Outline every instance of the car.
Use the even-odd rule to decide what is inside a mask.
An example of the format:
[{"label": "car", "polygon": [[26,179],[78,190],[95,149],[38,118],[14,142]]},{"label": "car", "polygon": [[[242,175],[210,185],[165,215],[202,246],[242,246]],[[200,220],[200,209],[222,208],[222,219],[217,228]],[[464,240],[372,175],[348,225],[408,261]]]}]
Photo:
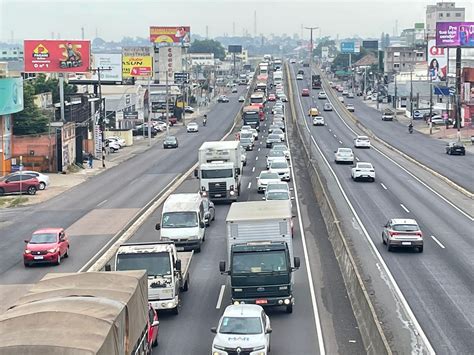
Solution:
[{"label": "car", "polygon": [[263,193],[265,191],[267,184],[274,182],[280,182],[281,180],[278,174],[276,173],[272,173],[268,171],[262,171],[256,179],[257,179],[257,190],[259,193]]},{"label": "car", "polygon": [[451,155],[465,155],[465,146],[460,142],[448,142],[446,146],[446,154]]},{"label": "car", "polygon": [[272,125],[278,127],[276,128],[283,130],[281,131],[285,131],[285,125],[283,119],[278,118],[280,117],[275,117],[272,123]]},{"label": "car", "polygon": [[52,263],[58,265],[60,264],[63,258],[67,258],[69,255],[70,244],[66,233],[63,228],[44,228],[35,231],[29,240],[25,240],[25,247],[23,253],[23,259],[25,267],[41,263]]},{"label": "car", "polygon": [[324,91],[320,91],[318,94],[318,99],[327,99],[327,96],[325,92]]},{"label": "car", "polygon": [[167,127],[167,123],[165,121],[157,120],[158,121],[153,121],[154,126],[157,130],[161,132],[161,131],[165,131]]},{"label": "car", "polygon": [[346,109],[350,112],[354,112],[355,110],[355,108],[353,104],[346,104]]},{"label": "car", "polygon": [[257,129],[253,128],[251,129],[250,130],[253,135],[254,139],[254,140],[258,140],[259,132],[258,133]]},{"label": "car", "polygon": [[355,166],[351,170],[351,178],[355,181],[359,180],[360,179],[367,179],[370,181],[374,182],[375,180],[375,172],[374,168],[371,163],[363,162],[357,162]]},{"label": "car", "polygon": [[296,59],[290,59],[290,64],[296,64]]},{"label": "car", "polygon": [[275,134],[270,134],[267,136],[266,143],[266,147],[268,148],[272,148],[272,145],[275,143],[281,143],[281,140],[279,135]]},{"label": "car", "polygon": [[149,302],[148,307],[148,323],[147,321],[148,329],[148,346],[151,350],[152,347],[156,347],[158,345],[159,329],[159,325],[158,314],[157,312]]},{"label": "car", "polygon": [[191,122],[187,124],[186,129],[188,133],[197,132],[199,131],[199,125],[195,122]]},{"label": "car", "polygon": [[267,201],[274,200],[285,200],[289,201],[291,207],[291,202],[292,198],[290,193],[288,189],[282,189],[280,190],[273,187],[277,185],[278,184],[268,184],[273,186],[272,187],[272,189],[269,189],[267,184],[267,189],[266,189],[264,198],[263,199]]},{"label": "car", "polygon": [[185,106],[184,110],[186,114],[187,113],[191,113],[190,114],[194,113],[194,111],[195,111],[193,107],[189,106]]},{"label": "car", "polygon": [[211,354],[216,355],[234,354],[265,355],[269,353],[270,349],[270,335],[272,331],[270,324],[270,320],[261,306],[252,304],[228,305],[219,321],[218,326],[211,328],[211,331],[216,334],[213,340]]},{"label": "car", "polygon": [[353,152],[351,148],[338,148],[335,152],[335,163],[348,163],[353,164],[354,160],[354,156]]},{"label": "car", "polygon": [[333,109],[332,105],[328,102],[325,102],[323,106],[323,110],[326,111],[332,111]]},{"label": "car", "polygon": [[266,168],[268,169],[271,163],[272,162],[277,159],[287,159],[284,151],[282,150],[277,150],[271,149],[268,153],[266,157]]},{"label": "car", "polygon": [[245,97],[243,96],[239,96],[238,101],[239,102],[244,102],[245,101]]},{"label": "car", "polygon": [[348,92],[347,97],[348,98],[354,98],[354,93],[352,92]]},{"label": "car", "polygon": [[277,107],[273,109],[273,113],[275,116],[279,116],[283,117],[284,120],[284,111],[281,107]]},{"label": "car", "polygon": [[297,74],[296,79],[297,80],[303,80],[304,78],[303,74]]},{"label": "car", "polygon": [[419,110],[415,110],[414,112],[413,110],[413,119],[423,119],[424,117],[423,113],[420,111]]},{"label": "car", "polygon": [[250,130],[244,130],[246,131],[241,131],[239,135],[239,139],[241,140],[243,138],[248,138],[252,140],[252,144],[253,143],[255,139],[254,138],[253,132]]},{"label": "car", "polygon": [[393,121],[395,114],[392,110],[388,109],[387,109],[383,111],[382,117],[382,121]]},{"label": "car", "polygon": [[279,136],[282,142],[285,141],[285,134],[282,129],[278,128],[274,128],[276,129],[273,129],[272,134],[280,135]]},{"label": "car", "polygon": [[289,159],[290,157],[290,151],[288,147],[283,143],[279,143],[281,144],[274,144],[270,152],[273,151],[281,151],[283,152],[286,159]]},{"label": "car", "polygon": [[269,166],[268,171],[272,173],[277,173],[281,180],[284,181],[290,181],[291,177],[290,176],[290,167],[285,157],[281,158],[276,158],[271,161]]},{"label": "car", "polygon": [[217,102],[222,103],[227,103],[229,102],[229,98],[225,95],[220,95],[217,100]]},{"label": "car", "polygon": [[268,128],[268,131],[271,135],[275,129],[279,129],[279,126],[276,125],[272,123]]},{"label": "car", "polygon": [[302,89],[302,91],[301,96],[305,97],[309,97],[310,95],[309,89]]},{"label": "car", "polygon": [[249,125],[243,125],[241,128],[241,132],[245,131],[249,131],[253,128]]},{"label": "car", "polygon": [[370,148],[371,146],[370,139],[366,136],[358,136],[353,139],[355,148]]},{"label": "car", "polygon": [[[449,126],[453,124],[453,120],[450,118],[444,118],[443,116],[439,115],[434,115],[431,119],[432,124],[435,125],[445,125],[447,122]],[[428,120],[428,124],[430,122],[429,118]]]},{"label": "car", "polygon": [[288,102],[287,96],[284,94],[282,94],[278,97],[280,98],[282,102]]},{"label": "car", "polygon": [[[8,175],[7,174],[7,178],[11,176],[20,175],[20,174],[25,175],[33,176],[37,178],[39,182],[39,190],[45,190],[50,184],[50,180],[49,176],[39,172],[30,170],[21,170],[23,171],[14,172]],[[86,154],[87,158],[88,154]],[[27,180],[25,179],[24,179],[22,180]]]},{"label": "car", "polygon": [[240,141],[240,145],[247,151],[252,151],[254,148],[254,142],[253,138],[242,138],[241,136]]},{"label": "car", "polygon": [[206,226],[210,226],[210,223],[215,220],[215,207],[213,202],[207,197],[202,197],[202,199],[204,210],[204,221],[206,225]]},{"label": "car", "polygon": [[240,145],[241,151],[241,161],[244,167],[245,165],[246,167],[247,161],[247,156],[245,148],[244,148],[241,146]]},{"label": "car", "polygon": [[279,191],[287,191],[289,194],[291,189],[290,188],[288,182],[280,181],[276,182],[271,182],[267,184],[266,188],[266,192],[269,192],[274,190]]},{"label": "car", "polygon": [[276,97],[275,94],[269,94],[268,99],[268,101],[276,101]]},{"label": "car", "polygon": [[[107,139],[103,142],[105,142],[105,147],[106,147],[113,153],[121,149],[122,148],[118,142],[112,139]],[[146,127],[145,129],[147,130]]]},{"label": "car", "polygon": [[373,93],[371,96],[371,100],[376,101],[377,101],[378,97],[377,93]]},{"label": "car", "polygon": [[116,142],[120,145],[121,148],[126,146],[126,142],[125,139],[122,138],[117,136],[109,136],[111,137],[107,137],[106,140],[112,140]]},{"label": "car", "polygon": [[323,117],[321,116],[317,116],[313,118],[313,126],[323,126],[325,125],[325,121]]},{"label": "car", "polygon": [[308,112],[308,116],[313,117],[314,117],[319,115],[319,110],[315,107],[311,107],[313,108],[310,108]]},{"label": "car", "polygon": [[343,96],[347,96],[349,92],[347,91],[349,90],[343,90],[342,93]]},{"label": "car", "polygon": [[344,97],[340,96],[338,96],[338,100],[342,103],[344,103]]},{"label": "car", "polygon": [[[132,135],[135,136],[141,136],[148,137],[148,127],[144,125],[140,125],[132,129]],[[158,133],[158,129],[152,127],[150,131],[151,131],[151,137],[155,137]],[[117,150],[119,149],[118,147]]]},{"label": "car", "polygon": [[34,195],[40,187],[40,183],[38,179],[33,175],[21,174],[16,174],[16,175],[0,178],[0,196],[7,194],[18,193],[26,193],[30,195]]},{"label": "car", "polygon": [[163,142],[163,147],[164,149],[173,148],[178,148],[178,139],[174,136],[166,136]]},{"label": "car", "polygon": [[392,251],[394,247],[413,248],[417,248],[419,253],[423,253],[423,234],[415,219],[394,218],[389,220],[383,227],[382,238],[382,243],[387,246],[387,251]]},{"label": "car", "polygon": [[231,91],[233,93],[237,93],[238,91],[237,87],[233,87]]}]

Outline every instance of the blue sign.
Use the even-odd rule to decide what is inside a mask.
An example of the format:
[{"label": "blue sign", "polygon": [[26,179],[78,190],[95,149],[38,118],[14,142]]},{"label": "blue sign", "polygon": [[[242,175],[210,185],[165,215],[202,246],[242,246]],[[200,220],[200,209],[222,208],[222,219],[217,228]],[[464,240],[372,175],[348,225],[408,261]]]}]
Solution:
[{"label": "blue sign", "polygon": [[434,86],[434,94],[437,95],[448,96],[449,94],[449,88],[444,86]]},{"label": "blue sign", "polygon": [[355,42],[341,42],[340,44],[341,52],[344,53],[355,53]]},{"label": "blue sign", "polygon": [[449,90],[449,94],[450,96],[454,96],[456,93],[456,88],[454,87],[450,87]]},{"label": "blue sign", "polygon": [[20,77],[13,78],[0,78],[0,115],[5,115],[14,113],[22,111],[24,107],[23,104],[23,79]]}]

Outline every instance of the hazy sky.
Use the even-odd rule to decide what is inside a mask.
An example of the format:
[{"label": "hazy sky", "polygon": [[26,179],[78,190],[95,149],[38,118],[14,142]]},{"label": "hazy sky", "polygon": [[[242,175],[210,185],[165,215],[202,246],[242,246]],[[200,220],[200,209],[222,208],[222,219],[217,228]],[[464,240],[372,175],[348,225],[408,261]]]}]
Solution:
[{"label": "hazy sky", "polygon": [[[257,10],[257,33],[267,35],[271,33],[301,34],[301,26],[320,26],[322,35],[343,37],[357,34],[363,37],[379,37],[382,32],[393,34],[398,19],[398,34],[402,29],[413,27],[414,22],[424,22],[426,6],[437,1],[415,0],[301,0],[297,1],[267,0],[223,0],[213,1],[195,0],[181,1],[151,0],[52,0],[48,1],[36,0],[0,0],[0,41],[10,41],[12,37],[16,40],[51,38],[52,31],[65,39],[81,39],[81,27],[85,27],[85,39],[94,38],[96,33],[105,40],[118,40],[125,36],[147,37],[149,25],[191,25],[191,32],[205,35],[207,24],[210,37],[233,34],[233,23],[235,23],[235,35],[242,35],[245,28],[252,36],[254,32],[254,11]],[[458,6],[466,7],[466,20],[474,21],[474,1],[457,1]],[[305,30],[304,36],[309,37],[309,31]]]}]

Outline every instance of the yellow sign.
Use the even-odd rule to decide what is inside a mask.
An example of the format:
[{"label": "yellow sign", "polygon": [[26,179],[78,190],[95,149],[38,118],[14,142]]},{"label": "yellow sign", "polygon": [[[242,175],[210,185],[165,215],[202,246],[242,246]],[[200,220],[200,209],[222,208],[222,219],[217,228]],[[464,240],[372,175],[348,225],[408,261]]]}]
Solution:
[{"label": "yellow sign", "polygon": [[122,49],[122,66],[123,78],[138,77],[149,77],[153,75],[152,66],[152,62],[151,47],[126,47]]},{"label": "yellow sign", "polygon": [[185,107],[185,102],[181,101],[177,101],[176,103],[176,107],[183,108]]}]

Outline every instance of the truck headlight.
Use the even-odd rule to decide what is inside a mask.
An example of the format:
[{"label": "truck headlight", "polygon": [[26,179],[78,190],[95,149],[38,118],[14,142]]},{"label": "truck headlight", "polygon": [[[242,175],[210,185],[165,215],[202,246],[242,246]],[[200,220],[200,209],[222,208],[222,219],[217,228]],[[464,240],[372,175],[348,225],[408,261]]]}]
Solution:
[{"label": "truck headlight", "polygon": [[263,350],[265,349],[265,345],[261,345],[261,346],[254,347],[253,350],[254,351]]},{"label": "truck headlight", "polygon": [[229,194],[232,196],[235,195],[235,191],[233,190],[231,190]]},{"label": "truck headlight", "polygon": [[168,241],[171,240],[167,237],[161,237],[159,238],[163,241]]}]

